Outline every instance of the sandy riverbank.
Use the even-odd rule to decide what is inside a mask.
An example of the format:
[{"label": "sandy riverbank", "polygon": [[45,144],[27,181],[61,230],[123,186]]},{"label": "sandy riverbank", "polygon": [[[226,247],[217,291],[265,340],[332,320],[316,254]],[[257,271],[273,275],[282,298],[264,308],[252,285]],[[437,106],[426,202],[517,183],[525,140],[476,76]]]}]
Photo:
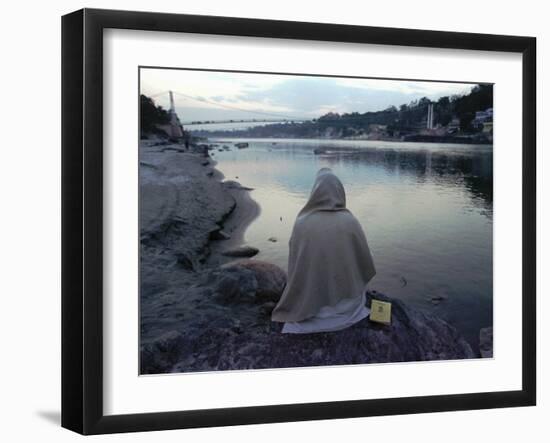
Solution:
[{"label": "sandy riverbank", "polygon": [[[179,145],[171,145],[142,142],[140,149],[140,294],[141,342],[155,340],[166,331],[179,326],[184,313],[189,313],[198,296],[193,287],[205,272],[214,267],[235,259],[223,256],[223,251],[243,245],[246,228],[259,213],[259,207],[250,196],[250,191],[233,181],[224,182],[222,174],[215,169],[215,163],[203,149],[188,153]],[[220,231],[229,233],[230,239],[218,240]]]},{"label": "sandy riverbank", "polygon": [[245,237],[246,230],[251,223],[257,218],[260,213],[260,207],[257,202],[253,199],[250,190],[236,182],[227,181],[224,188],[228,191],[235,202],[235,208],[223,223],[223,228],[222,232],[228,234],[230,237],[226,239],[211,241],[209,245],[210,251],[210,256],[206,263],[210,266],[225,264],[233,259],[223,255],[224,252],[234,250],[246,244]]},{"label": "sandy riverbank", "polygon": [[216,258],[222,261],[217,255],[244,244],[244,234],[248,226],[259,214],[260,208],[250,195],[251,190],[242,186],[237,181],[225,180],[222,174],[215,169],[216,163],[206,152],[186,152],[180,145],[158,145],[149,146],[144,143],[140,149],[140,236],[143,243],[158,249],[176,249],[181,262],[188,261],[189,268],[197,269],[209,259]]}]

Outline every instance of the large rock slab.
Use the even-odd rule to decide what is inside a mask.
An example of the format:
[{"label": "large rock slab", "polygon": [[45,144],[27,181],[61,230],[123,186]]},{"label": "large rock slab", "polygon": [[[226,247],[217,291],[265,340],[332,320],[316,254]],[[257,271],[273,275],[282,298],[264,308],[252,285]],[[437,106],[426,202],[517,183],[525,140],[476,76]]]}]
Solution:
[{"label": "large rock slab", "polygon": [[367,306],[373,298],[392,302],[392,324],[387,326],[371,322],[367,318],[342,331],[308,334],[281,334],[282,324],[271,321],[270,314],[284,287],[284,271],[271,264],[258,261],[244,261],[226,265],[207,274],[197,287],[202,291],[196,302],[186,307],[185,321],[172,323],[172,331],[149,341],[143,345],[141,366],[143,373],[208,371],[215,370],[275,368],[353,364],[476,358],[470,346],[454,327],[437,317],[419,312],[396,300],[379,293],[367,292]]}]

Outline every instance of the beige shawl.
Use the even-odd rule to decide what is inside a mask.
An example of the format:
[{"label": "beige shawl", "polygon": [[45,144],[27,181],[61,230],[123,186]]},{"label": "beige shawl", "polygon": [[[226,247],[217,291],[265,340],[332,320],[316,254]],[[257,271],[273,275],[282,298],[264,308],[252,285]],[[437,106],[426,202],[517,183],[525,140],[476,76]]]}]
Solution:
[{"label": "beige shawl", "polygon": [[346,207],[345,189],[339,179],[326,167],[319,171],[308,201],[297,217],[289,243],[288,282],[280,300],[272,312],[272,320],[279,322],[297,322],[313,316],[324,306],[333,306],[342,299],[361,296],[364,292],[367,284],[376,273],[365,235],[358,221]]}]

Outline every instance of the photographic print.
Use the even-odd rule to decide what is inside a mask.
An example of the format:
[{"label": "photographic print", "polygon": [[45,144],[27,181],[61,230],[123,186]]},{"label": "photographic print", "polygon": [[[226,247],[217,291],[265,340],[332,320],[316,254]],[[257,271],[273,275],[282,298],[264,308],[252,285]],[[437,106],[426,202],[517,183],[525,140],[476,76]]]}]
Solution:
[{"label": "photographic print", "polygon": [[139,72],[139,220],[140,279],[139,284],[140,374],[157,374],[493,358],[493,84],[408,79],[338,77],[308,74],[219,71],[182,68],[140,67]]}]

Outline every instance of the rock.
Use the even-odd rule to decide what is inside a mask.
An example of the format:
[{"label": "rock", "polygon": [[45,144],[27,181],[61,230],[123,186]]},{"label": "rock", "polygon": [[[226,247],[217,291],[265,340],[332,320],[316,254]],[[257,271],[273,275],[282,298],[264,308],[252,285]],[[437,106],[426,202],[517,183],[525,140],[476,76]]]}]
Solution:
[{"label": "rock", "polygon": [[272,242],[276,242],[278,241],[276,237],[271,237],[267,239],[269,240],[268,241]]},{"label": "rock", "polygon": [[211,232],[210,235],[210,239],[213,240],[227,240],[231,238],[230,234],[229,234],[224,231],[220,229],[221,230],[216,230]]},{"label": "rock", "polygon": [[242,189],[242,187],[240,183],[236,181],[232,180],[227,180],[223,182],[223,186],[228,189]]},{"label": "rock", "polygon": [[222,252],[222,255],[229,257],[251,257],[259,253],[259,249],[249,246],[242,246],[237,248],[229,250]]},{"label": "rock", "polygon": [[152,342],[146,343],[141,346],[140,359],[140,363],[141,373],[153,373],[166,372],[166,368],[171,367],[179,362],[185,354],[190,350],[192,343],[189,342],[184,335],[176,331],[170,331],[162,335]]},{"label": "rock", "polygon": [[254,188],[246,187],[242,186],[240,183],[233,180],[228,180],[223,182],[223,186],[227,189],[232,189],[249,191],[254,190]]},{"label": "rock", "polygon": [[267,302],[263,304],[261,308],[261,314],[265,315],[266,316],[271,316],[272,312],[276,305],[276,303],[274,302]]},{"label": "rock", "polygon": [[257,260],[248,260],[229,263],[221,268],[227,271],[251,271],[257,283],[256,292],[256,298],[261,301],[266,300],[276,302],[279,300],[286,284],[287,277],[285,271],[273,264]]},{"label": "rock", "polygon": [[252,302],[254,301],[258,285],[251,271],[226,272],[220,277],[216,283],[215,296],[217,301],[224,303],[235,302]]},{"label": "rock", "polygon": [[233,180],[227,180],[223,182],[223,186],[227,189],[240,189],[241,187],[240,183],[237,182]]},{"label": "rock", "polygon": [[434,296],[429,296],[428,299],[432,304],[437,305],[443,301],[447,299],[447,297],[443,295],[436,295]]},{"label": "rock", "polygon": [[191,152],[200,154],[204,156],[204,157],[208,157],[209,153],[209,149],[208,145],[202,144],[198,145],[192,145],[190,150]]},{"label": "rock", "polygon": [[[461,359],[476,358],[470,346],[455,328],[436,316],[424,314],[380,293],[376,293],[376,299],[392,303],[392,326],[381,326],[365,319],[348,328],[340,331],[310,334],[280,334],[281,324],[270,321],[270,315],[275,305],[275,300],[261,302],[256,294],[262,291],[263,283],[258,276],[263,274],[267,277],[271,272],[263,272],[273,266],[266,263],[245,263],[237,262],[223,267],[208,277],[208,281],[217,285],[214,298],[206,298],[200,308],[186,317],[185,325],[180,323],[177,333],[159,336],[159,342],[142,344],[142,373],[187,372],[210,370],[281,368],[312,366]],[[374,294],[367,292],[367,306],[371,301]]]},{"label": "rock", "polygon": [[240,149],[248,148],[249,144],[245,142],[241,142],[239,143],[235,143],[235,146]]},{"label": "rock", "polygon": [[482,358],[493,358],[493,327],[487,327],[480,330],[480,345],[479,343],[480,353]]}]

